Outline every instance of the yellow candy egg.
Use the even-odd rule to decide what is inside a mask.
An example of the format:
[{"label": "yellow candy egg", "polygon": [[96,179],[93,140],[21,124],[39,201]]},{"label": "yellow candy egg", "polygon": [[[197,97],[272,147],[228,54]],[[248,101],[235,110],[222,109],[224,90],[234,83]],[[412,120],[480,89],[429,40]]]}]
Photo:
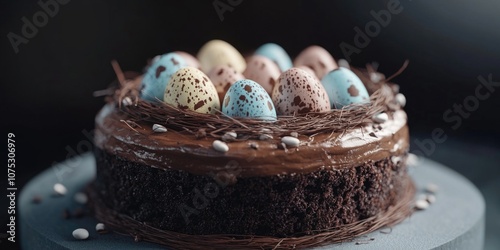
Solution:
[{"label": "yellow candy egg", "polygon": [[243,57],[233,46],[226,42],[221,40],[211,40],[202,46],[197,56],[201,66],[201,69],[205,72],[209,72],[216,66],[225,65],[234,68],[237,72],[242,73],[246,67],[246,63]]}]

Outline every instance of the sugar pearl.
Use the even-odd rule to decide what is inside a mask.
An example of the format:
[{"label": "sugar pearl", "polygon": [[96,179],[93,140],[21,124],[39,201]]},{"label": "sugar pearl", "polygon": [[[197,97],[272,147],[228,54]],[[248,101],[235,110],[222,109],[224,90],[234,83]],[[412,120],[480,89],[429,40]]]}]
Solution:
[{"label": "sugar pearl", "polygon": [[291,147],[295,147],[299,146],[300,142],[300,140],[294,137],[290,136],[286,136],[281,139],[282,143],[283,143],[288,146]]},{"label": "sugar pearl", "polygon": [[65,186],[59,183],[56,183],[53,187],[54,191],[59,195],[65,195],[67,192],[67,190]]},{"label": "sugar pearl", "polygon": [[428,208],[429,207],[429,203],[425,200],[417,200],[415,203],[415,208],[417,208],[419,210],[424,210]]},{"label": "sugar pearl", "polygon": [[222,137],[221,139],[226,142],[230,142],[235,140],[237,138],[237,134],[234,132],[226,132]]},{"label": "sugar pearl", "polygon": [[105,231],[106,229],[105,225],[102,223],[97,223],[95,228],[97,232]]},{"label": "sugar pearl", "polygon": [[430,194],[426,196],[426,202],[427,200],[429,204],[431,204],[435,202],[436,200],[436,196],[431,194]]},{"label": "sugar pearl", "polygon": [[259,139],[262,140],[268,140],[273,139],[273,136],[272,136],[268,134],[263,134],[261,135],[260,135]]},{"label": "sugar pearl", "polygon": [[131,98],[129,97],[125,97],[122,101],[122,105],[127,106],[129,106],[133,104],[133,102]]},{"label": "sugar pearl", "polygon": [[72,234],[74,238],[80,240],[84,240],[88,238],[89,237],[89,233],[86,229],[82,228],[80,228],[73,231]]},{"label": "sugar pearl", "polygon": [[215,140],[212,145],[215,150],[221,152],[227,152],[229,149],[228,145],[226,143],[219,140]]},{"label": "sugar pearl", "polygon": [[88,200],[88,198],[86,194],[81,192],[79,192],[75,194],[74,199],[77,202],[81,204],[86,204]]},{"label": "sugar pearl", "polygon": [[159,124],[154,124],[152,127],[153,131],[157,133],[162,133],[167,132],[167,128],[166,128],[163,126]]},{"label": "sugar pearl", "polygon": [[404,107],[406,104],[406,98],[402,93],[398,93],[395,97],[397,102],[399,103],[401,107]]}]

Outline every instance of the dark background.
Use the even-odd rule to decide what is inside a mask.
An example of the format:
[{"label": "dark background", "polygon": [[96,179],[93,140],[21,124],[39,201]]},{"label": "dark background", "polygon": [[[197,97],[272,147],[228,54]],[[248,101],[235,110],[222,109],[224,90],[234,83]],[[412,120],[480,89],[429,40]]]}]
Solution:
[{"label": "dark background", "polygon": [[[92,97],[93,91],[103,89],[115,78],[109,61],[116,58],[124,70],[141,70],[149,57],[175,50],[184,50],[194,54],[207,41],[216,38],[226,40],[242,52],[250,52],[263,43],[274,42],[283,46],[292,57],[311,44],[322,45],[337,59],[345,58],[339,46],[343,42],[354,45],[355,26],[365,30],[365,25],[374,19],[369,11],[386,10],[388,1],[260,1],[244,0],[232,10],[223,13],[224,21],[220,20],[211,0],[198,1],[125,1],[73,0],[64,5],[60,4],[58,10],[27,44],[20,44],[16,54],[7,37],[10,31],[21,36],[22,16],[32,20],[34,14],[42,9],[35,1],[2,1],[0,8],[1,31],[0,54],[2,74],[1,97],[3,137],[10,131],[16,134],[17,187],[21,188],[33,176],[57,162],[64,161],[72,149],[78,153],[89,149],[79,142],[88,140],[81,130],[92,131],[94,117],[103,103],[103,99]],[[351,55],[351,63],[358,67],[374,61],[379,63],[381,72],[390,75],[398,70],[407,58],[411,63],[403,74],[394,79],[408,99],[406,109],[412,134],[413,150],[423,151],[418,142],[428,142],[434,128],[442,128],[448,138],[444,143],[435,143],[435,149],[424,155],[457,170],[473,181],[487,198],[489,219],[499,221],[500,185],[500,130],[500,87],[482,102],[457,129],[443,120],[443,113],[475,94],[476,87],[480,84],[478,77],[492,75],[493,80],[500,82],[500,2],[492,0],[477,1],[463,0],[432,1],[401,0],[402,12],[392,16],[389,24],[380,31],[360,53]],[[500,229],[499,222],[490,222],[487,233],[491,235]],[[3,197],[0,213],[4,226],[7,205]],[[492,238],[488,240],[489,247],[499,243]],[[2,179],[0,189],[5,186],[6,175]]]}]

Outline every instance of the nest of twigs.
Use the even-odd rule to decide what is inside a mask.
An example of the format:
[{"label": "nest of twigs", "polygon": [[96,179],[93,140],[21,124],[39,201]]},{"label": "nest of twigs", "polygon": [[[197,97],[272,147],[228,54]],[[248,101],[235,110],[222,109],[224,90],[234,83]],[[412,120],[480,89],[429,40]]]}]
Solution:
[{"label": "nest of twigs", "polygon": [[159,124],[176,131],[184,131],[196,135],[201,133],[208,136],[218,138],[230,131],[238,133],[238,137],[251,138],[260,136],[263,132],[279,136],[288,135],[293,132],[303,135],[309,136],[324,132],[333,133],[373,123],[372,117],[378,113],[385,112],[390,115],[392,111],[400,108],[394,97],[398,90],[397,85],[387,82],[406,67],[406,63],[401,70],[387,80],[382,76],[378,82],[371,80],[370,75],[376,73],[369,69],[352,69],[360,77],[370,93],[370,102],[366,104],[353,104],[340,109],[334,109],[328,112],[301,114],[290,116],[278,116],[277,120],[272,122],[254,119],[230,117],[220,112],[216,114],[204,114],[185,109],[181,109],[164,103],[160,100],[153,102],[146,101],[138,98],[141,76],[126,80],[125,74],[115,67],[120,85],[113,93],[111,101],[115,102],[121,112],[127,116],[130,121],[136,122],[148,122],[154,124]]}]

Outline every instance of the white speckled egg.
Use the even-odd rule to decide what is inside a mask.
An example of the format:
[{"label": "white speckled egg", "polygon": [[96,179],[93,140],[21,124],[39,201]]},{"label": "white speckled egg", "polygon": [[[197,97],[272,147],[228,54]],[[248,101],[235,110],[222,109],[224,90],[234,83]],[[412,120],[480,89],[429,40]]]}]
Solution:
[{"label": "white speckled egg", "polygon": [[210,72],[215,66],[224,65],[234,68],[237,72],[242,73],[246,67],[246,63],[243,57],[233,46],[226,42],[221,40],[212,40],[203,45],[199,51],[197,56],[199,61],[201,65],[201,69],[205,72]]},{"label": "white speckled egg", "polygon": [[245,79],[236,82],[230,87],[225,96],[222,106],[222,112],[231,117],[238,117],[259,119],[272,121],[276,120],[276,111],[269,95],[262,86],[251,80]]},{"label": "white speckled egg", "polygon": [[218,93],[219,98],[222,102],[226,93],[230,86],[236,82],[236,81],[244,79],[244,76],[231,67],[224,65],[220,65],[213,68],[207,75],[211,80],[215,87]]},{"label": "white speckled egg", "polygon": [[332,108],[337,108],[339,109],[347,105],[357,103],[365,103],[369,102],[369,95],[366,88],[362,82],[357,75],[350,70],[346,68],[341,67],[328,73],[328,74],[323,77],[322,81],[321,81],[329,96]]},{"label": "white speckled egg", "polygon": [[254,54],[263,56],[269,59],[275,63],[276,63],[279,68],[281,71],[285,71],[292,67],[292,61],[291,59],[285,50],[280,46],[274,43],[266,43],[258,48],[255,52]]},{"label": "white speckled egg", "polygon": [[162,100],[164,95],[165,89],[172,75],[178,70],[186,66],[187,66],[185,60],[179,55],[175,53],[168,53],[159,57],[155,57],[154,63],[149,67],[144,75],[142,82],[141,98],[149,101]]},{"label": "white speckled egg", "polygon": [[322,79],[324,75],[333,70],[339,67],[328,51],[321,47],[316,45],[314,45],[305,49],[298,55],[294,61],[294,66],[299,66],[303,65],[312,68],[318,78],[318,79]]},{"label": "white speckled egg", "polygon": [[186,52],[182,51],[175,51],[175,53],[176,53],[182,57],[183,57],[186,63],[186,66],[195,67],[193,68],[201,69],[200,63],[199,62],[197,58],[196,58],[192,55]]},{"label": "white speckled egg", "polygon": [[303,114],[313,112],[324,112],[330,110],[330,103],[329,98],[325,90],[319,81],[302,69],[296,68],[291,68],[281,74],[278,81],[273,90],[272,96],[278,115],[286,115]]},{"label": "white speckled egg", "polygon": [[179,70],[173,74],[166,88],[164,95],[164,102],[182,109],[189,109],[201,113],[216,113],[216,110],[220,110],[220,104],[218,95],[214,85],[206,75],[198,69],[191,67],[186,67]]},{"label": "white speckled egg", "polygon": [[259,55],[255,55],[248,58],[247,67],[243,73],[246,79],[252,80],[258,83],[270,94],[271,94],[274,86],[281,73],[280,69],[278,67],[274,62],[267,58]]}]

